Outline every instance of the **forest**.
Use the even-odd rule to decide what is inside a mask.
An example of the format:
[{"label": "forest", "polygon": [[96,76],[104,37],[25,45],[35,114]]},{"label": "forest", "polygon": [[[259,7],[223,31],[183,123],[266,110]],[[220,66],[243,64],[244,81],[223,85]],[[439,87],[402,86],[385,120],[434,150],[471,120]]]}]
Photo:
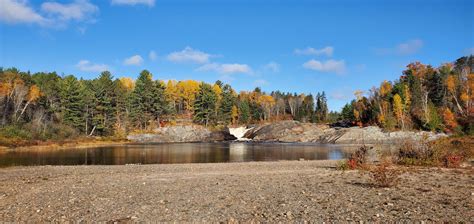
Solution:
[{"label": "forest", "polygon": [[393,82],[383,81],[378,88],[374,87],[367,92],[357,91],[353,94],[357,97],[352,102],[345,105],[341,113],[341,118],[348,120],[359,126],[377,125],[387,130],[424,130],[463,134],[473,134],[474,130],[474,56],[462,57],[451,63],[446,63],[436,68],[419,62],[410,63],[403,72],[399,79]]},{"label": "forest", "polygon": [[188,123],[195,123],[207,126],[219,126],[265,122],[286,119],[294,119],[306,122],[325,122],[328,118],[327,100],[324,92],[313,95],[283,93],[278,91],[268,94],[257,88],[249,93],[244,91],[237,93],[230,85],[217,81],[213,84],[190,80],[179,81],[171,80],[166,82],[154,78],[148,70],[143,70],[135,81],[126,77],[114,79],[111,73],[106,71],[101,73],[98,78],[91,80],[79,79],[72,75],[61,76],[54,72],[48,73],[36,73],[22,72],[14,68],[0,70],[0,110],[2,111],[0,136],[7,138],[37,139],[42,140],[71,138],[77,136],[111,136],[123,138],[130,132],[145,132],[161,126]]},{"label": "forest", "polygon": [[354,100],[344,106],[341,112],[328,112],[326,93],[308,94],[286,93],[278,91],[267,93],[258,88],[251,91],[236,92],[229,84],[218,81],[212,84],[193,80],[176,81],[172,80],[166,82],[153,77],[149,71],[143,70],[136,80],[127,77],[116,78],[108,71],[102,72],[97,78],[90,80],[78,78],[73,75],[59,75],[54,72],[47,73],[43,72],[36,73],[24,72],[14,68],[0,69],[0,109],[2,113],[0,128],[0,142],[10,139],[43,140],[58,140],[72,138],[79,136],[103,136],[123,138],[130,132],[147,132],[161,126],[189,123],[194,123],[212,127],[267,122],[292,119],[304,122],[323,123],[332,123],[340,121],[360,126],[377,125],[387,130],[425,130],[472,134],[474,130],[474,56],[458,58],[455,62],[443,64],[437,68],[417,62],[408,65],[399,79],[392,82],[384,80],[378,88],[374,87],[368,91],[356,91]]}]

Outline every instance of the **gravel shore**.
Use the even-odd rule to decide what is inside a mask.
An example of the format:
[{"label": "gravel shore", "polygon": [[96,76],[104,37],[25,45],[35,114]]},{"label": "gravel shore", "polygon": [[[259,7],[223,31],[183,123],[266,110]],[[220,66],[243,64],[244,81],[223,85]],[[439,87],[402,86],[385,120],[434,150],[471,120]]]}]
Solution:
[{"label": "gravel shore", "polygon": [[41,222],[90,221],[139,221],[224,222],[245,221],[284,222],[307,221],[319,222],[324,221],[347,222],[363,221],[376,222],[398,221],[457,222],[474,223],[474,171],[468,169],[411,168],[404,173],[398,185],[391,188],[379,188],[372,185],[368,175],[359,171],[339,171],[334,169],[335,161],[283,161],[281,162],[259,162],[203,164],[144,165],[104,166],[62,166],[16,167],[0,169],[0,222],[24,221]]}]

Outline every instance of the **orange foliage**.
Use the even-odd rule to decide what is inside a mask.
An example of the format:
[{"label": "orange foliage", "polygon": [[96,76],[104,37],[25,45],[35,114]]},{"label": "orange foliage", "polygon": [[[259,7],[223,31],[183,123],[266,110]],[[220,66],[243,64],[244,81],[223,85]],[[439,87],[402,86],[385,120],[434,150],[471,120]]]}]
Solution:
[{"label": "orange foliage", "polygon": [[458,125],[456,121],[455,116],[451,111],[449,108],[445,108],[442,113],[444,121],[445,124],[449,131],[450,130],[454,130]]},{"label": "orange foliage", "polygon": [[421,79],[424,78],[427,73],[428,73],[429,69],[427,66],[419,62],[414,62],[416,63],[410,63],[407,67],[412,73],[414,76]]},{"label": "orange foliage", "polygon": [[39,89],[36,85],[32,85],[30,88],[28,95],[28,101],[32,102],[39,98],[41,95],[41,93]]},{"label": "orange foliage", "polygon": [[456,84],[454,76],[450,75],[449,75],[446,80],[446,84],[448,91],[450,91],[452,93],[456,92],[455,91]]},{"label": "orange foliage", "polygon": [[391,83],[387,81],[383,81],[380,87],[380,91],[379,91],[381,96],[385,96],[392,91],[392,87]]}]

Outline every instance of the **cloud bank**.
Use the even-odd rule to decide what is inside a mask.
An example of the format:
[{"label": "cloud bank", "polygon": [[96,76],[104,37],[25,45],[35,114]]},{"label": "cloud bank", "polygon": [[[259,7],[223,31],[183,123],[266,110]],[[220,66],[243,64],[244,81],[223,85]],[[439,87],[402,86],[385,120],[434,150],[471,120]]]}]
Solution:
[{"label": "cloud bank", "polygon": [[133,5],[131,6],[138,5],[146,5],[150,7],[153,7],[155,4],[155,0],[112,0],[111,3],[113,5]]},{"label": "cloud bank", "polygon": [[178,63],[184,63],[188,62],[202,64],[208,63],[211,56],[210,54],[202,52],[198,50],[195,50],[188,46],[189,47],[187,47],[181,51],[173,52],[168,55],[167,58],[170,61]]},{"label": "cloud bank", "polygon": [[246,64],[239,64],[235,63],[233,64],[229,64],[209,63],[211,64],[206,64],[196,69],[198,71],[214,71],[220,74],[232,74],[239,73],[250,74],[252,71],[251,67]]},{"label": "cloud bank", "polygon": [[103,64],[95,64],[87,60],[80,60],[76,65],[76,66],[80,71],[89,72],[100,72],[104,71],[109,70],[109,67],[107,65]]},{"label": "cloud bank", "polygon": [[325,55],[329,57],[330,57],[333,55],[334,49],[332,46],[328,46],[321,49],[317,49],[310,47],[308,47],[304,49],[295,49],[294,52],[295,54],[300,55],[313,55],[317,56],[321,55]]},{"label": "cloud bank", "polygon": [[343,74],[346,72],[346,68],[345,61],[343,60],[332,60],[320,61],[312,59],[303,64],[304,68],[321,72],[330,73]]},{"label": "cloud bank", "polygon": [[125,59],[123,63],[124,63],[124,65],[138,66],[142,65],[144,60],[143,59],[140,55],[135,55]]}]

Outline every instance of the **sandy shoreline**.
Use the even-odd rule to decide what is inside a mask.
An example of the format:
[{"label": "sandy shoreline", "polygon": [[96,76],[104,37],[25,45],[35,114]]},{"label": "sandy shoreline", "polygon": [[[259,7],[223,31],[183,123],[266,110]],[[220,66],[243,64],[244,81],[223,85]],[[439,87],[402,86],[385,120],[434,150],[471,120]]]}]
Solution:
[{"label": "sandy shoreline", "polygon": [[336,161],[283,161],[277,162],[151,165],[109,166],[60,166],[14,167],[0,169],[0,221],[111,221],[115,220],[152,221],[178,221],[225,222],[234,220],[245,221],[344,221],[365,221],[378,222],[395,221],[474,222],[474,175],[472,169],[415,168],[403,175],[399,185],[391,188],[377,188],[372,186],[368,176],[358,171],[338,171],[334,169]]}]

